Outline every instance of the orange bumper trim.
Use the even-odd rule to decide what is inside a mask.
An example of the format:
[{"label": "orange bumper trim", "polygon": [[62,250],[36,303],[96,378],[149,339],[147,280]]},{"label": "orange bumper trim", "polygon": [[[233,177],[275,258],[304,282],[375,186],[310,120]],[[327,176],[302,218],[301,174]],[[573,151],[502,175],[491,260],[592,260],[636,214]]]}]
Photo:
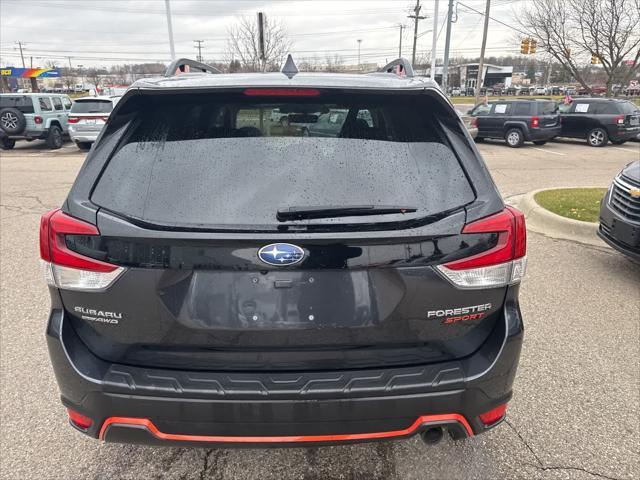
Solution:
[{"label": "orange bumper trim", "polygon": [[219,443],[285,443],[308,442],[328,442],[362,440],[408,436],[416,432],[421,426],[433,423],[450,422],[456,422],[462,425],[469,437],[473,436],[473,431],[464,416],[457,414],[422,415],[411,425],[407,428],[400,430],[366,433],[290,436],[220,436],[175,434],[162,432],[154,425],[152,421],[146,418],[116,417],[110,417],[106,419],[101,428],[99,438],[104,440],[107,429],[111,426],[140,426],[145,428],[158,439],[170,441],[206,442]]}]

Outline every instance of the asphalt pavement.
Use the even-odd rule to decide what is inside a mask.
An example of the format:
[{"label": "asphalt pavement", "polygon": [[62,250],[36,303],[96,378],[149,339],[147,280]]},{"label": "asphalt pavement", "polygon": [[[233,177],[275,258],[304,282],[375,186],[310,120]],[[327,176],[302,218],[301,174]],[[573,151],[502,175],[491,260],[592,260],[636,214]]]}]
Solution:
[{"label": "asphalt pavement", "polygon": [[[43,334],[50,300],[38,265],[38,225],[40,214],[61,204],[85,156],[70,144],[52,153],[37,142],[20,142],[13,152],[0,152],[0,401],[0,479],[314,479],[321,480],[344,479],[640,479],[640,266],[605,246],[593,247],[529,233],[529,269],[520,293],[526,329],[525,341],[507,421],[490,433],[462,442],[445,441],[429,448],[417,438],[382,443],[316,448],[245,450],[217,450],[145,447],[102,443],[87,438],[68,426],[48,357]],[[576,185],[608,185],[614,175],[627,163],[640,157],[640,143],[594,149],[579,142],[550,143],[540,147],[526,146],[515,151],[498,142],[478,145],[503,195],[515,196],[537,188]]]}]

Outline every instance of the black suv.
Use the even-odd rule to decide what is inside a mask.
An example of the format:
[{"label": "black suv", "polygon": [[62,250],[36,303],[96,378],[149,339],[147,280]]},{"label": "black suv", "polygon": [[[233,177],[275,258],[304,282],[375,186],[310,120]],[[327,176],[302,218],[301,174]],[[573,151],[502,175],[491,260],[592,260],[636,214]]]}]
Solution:
[{"label": "black suv", "polygon": [[637,136],[640,132],[640,112],[637,106],[630,101],[604,98],[581,98],[568,105],[560,105],[562,130],[559,136],[565,137],[585,139],[590,146],[599,147],[605,146],[610,141],[615,144],[621,144]]},{"label": "black suv", "polygon": [[[414,77],[409,64],[398,59],[382,72],[360,76],[298,73],[290,59],[279,74],[217,74],[215,69],[183,58],[168,67],[167,78],[141,79],[122,97],[88,156],[62,208],[43,215],[40,230],[40,251],[52,302],[46,333],[50,356],[71,425],[92,437],[115,442],[193,445],[304,445],[362,441],[422,434],[428,442],[439,440],[445,428],[456,439],[483,433],[502,421],[511,394],[524,332],[517,294],[525,266],[526,232],[522,213],[505,205],[457,113],[435,83]],[[337,111],[346,113],[334,135],[313,136],[279,123],[278,114],[317,116]],[[173,74],[189,67],[192,73]]]},{"label": "black suv", "polygon": [[516,148],[521,146],[526,141],[531,141],[537,145],[542,145],[560,133],[560,127],[559,116],[557,112],[557,106],[553,101],[537,100],[499,100],[477,105],[468,113],[476,118],[475,123],[478,129],[477,141],[481,141],[486,138],[505,139],[508,146]]},{"label": "black suv", "polygon": [[598,233],[603,240],[622,253],[640,261],[640,161],[635,161],[624,168],[614,179],[612,184],[602,201],[600,215],[600,223]]}]

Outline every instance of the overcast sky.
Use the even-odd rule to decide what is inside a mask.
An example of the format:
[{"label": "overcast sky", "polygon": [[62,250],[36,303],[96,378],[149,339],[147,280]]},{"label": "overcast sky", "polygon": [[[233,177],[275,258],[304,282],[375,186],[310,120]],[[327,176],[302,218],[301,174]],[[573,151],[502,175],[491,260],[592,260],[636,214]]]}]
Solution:
[{"label": "overcast sky", "polygon": [[[292,52],[296,58],[317,56],[320,60],[329,55],[340,54],[346,64],[357,64],[357,40],[361,39],[361,61],[381,64],[398,56],[399,24],[407,24],[403,37],[403,56],[410,57],[414,22],[407,17],[415,4],[415,0],[301,0],[283,1],[235,0],[171,0],[176,55],[195,58],[194,39],[204,40],[203,58],[220,62],[225,58],[227,29],[241,16],[248,15],[255,19],[256,12],[263,11],[271,18],[278,18],[283,22],[292,44]],[[34,57],[33,66],[43,66],[46,59],[68,66],[70,56],[73,65],[99,66],[150,61],[166,61],[170,58],[164,0],[0,0],[0,66],[22,66],[16,42],[23,41],[26,66],[30,67],[30,56]],[[483,17],[469,9],[484,11],[486,0],[465,0],[457,3],[457,20],[452,29],[452,56],[479,56]],[[513,8],[521,8],[527,0],[493,0],[491,16],[502,22],[490,21],[487,55],[504,55],[518,52],[514,40],[517,33],[506,25],[515,26]],[[431,52],[434,0],[421,0],[421,14],[430,17],[419,24],[418,53]],[[438,57],[444,52],[447,0],[440,0],[438,20]]]}]

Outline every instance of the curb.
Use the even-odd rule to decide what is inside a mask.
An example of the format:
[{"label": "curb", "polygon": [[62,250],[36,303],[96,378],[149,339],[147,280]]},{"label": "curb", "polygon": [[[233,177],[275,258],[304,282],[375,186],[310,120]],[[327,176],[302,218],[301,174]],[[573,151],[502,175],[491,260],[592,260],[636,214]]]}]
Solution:
[{"label": "curb", "polygon": [[[525,214],[527,229],[537,233],[543,234],[549,237],[573,241],[585,244],[603,247],[608,247],[606,243],[597,236],[598,227],[598,223],[585,222],[571,219],[553,213],[539,205],[534,199],[534,195],[542,191],[573,187],[557,187],[551,188],[535,190],[524,195],[518,203],[518,208]],[[605,187],[578,187],[581,188],[607,188]]]}]

